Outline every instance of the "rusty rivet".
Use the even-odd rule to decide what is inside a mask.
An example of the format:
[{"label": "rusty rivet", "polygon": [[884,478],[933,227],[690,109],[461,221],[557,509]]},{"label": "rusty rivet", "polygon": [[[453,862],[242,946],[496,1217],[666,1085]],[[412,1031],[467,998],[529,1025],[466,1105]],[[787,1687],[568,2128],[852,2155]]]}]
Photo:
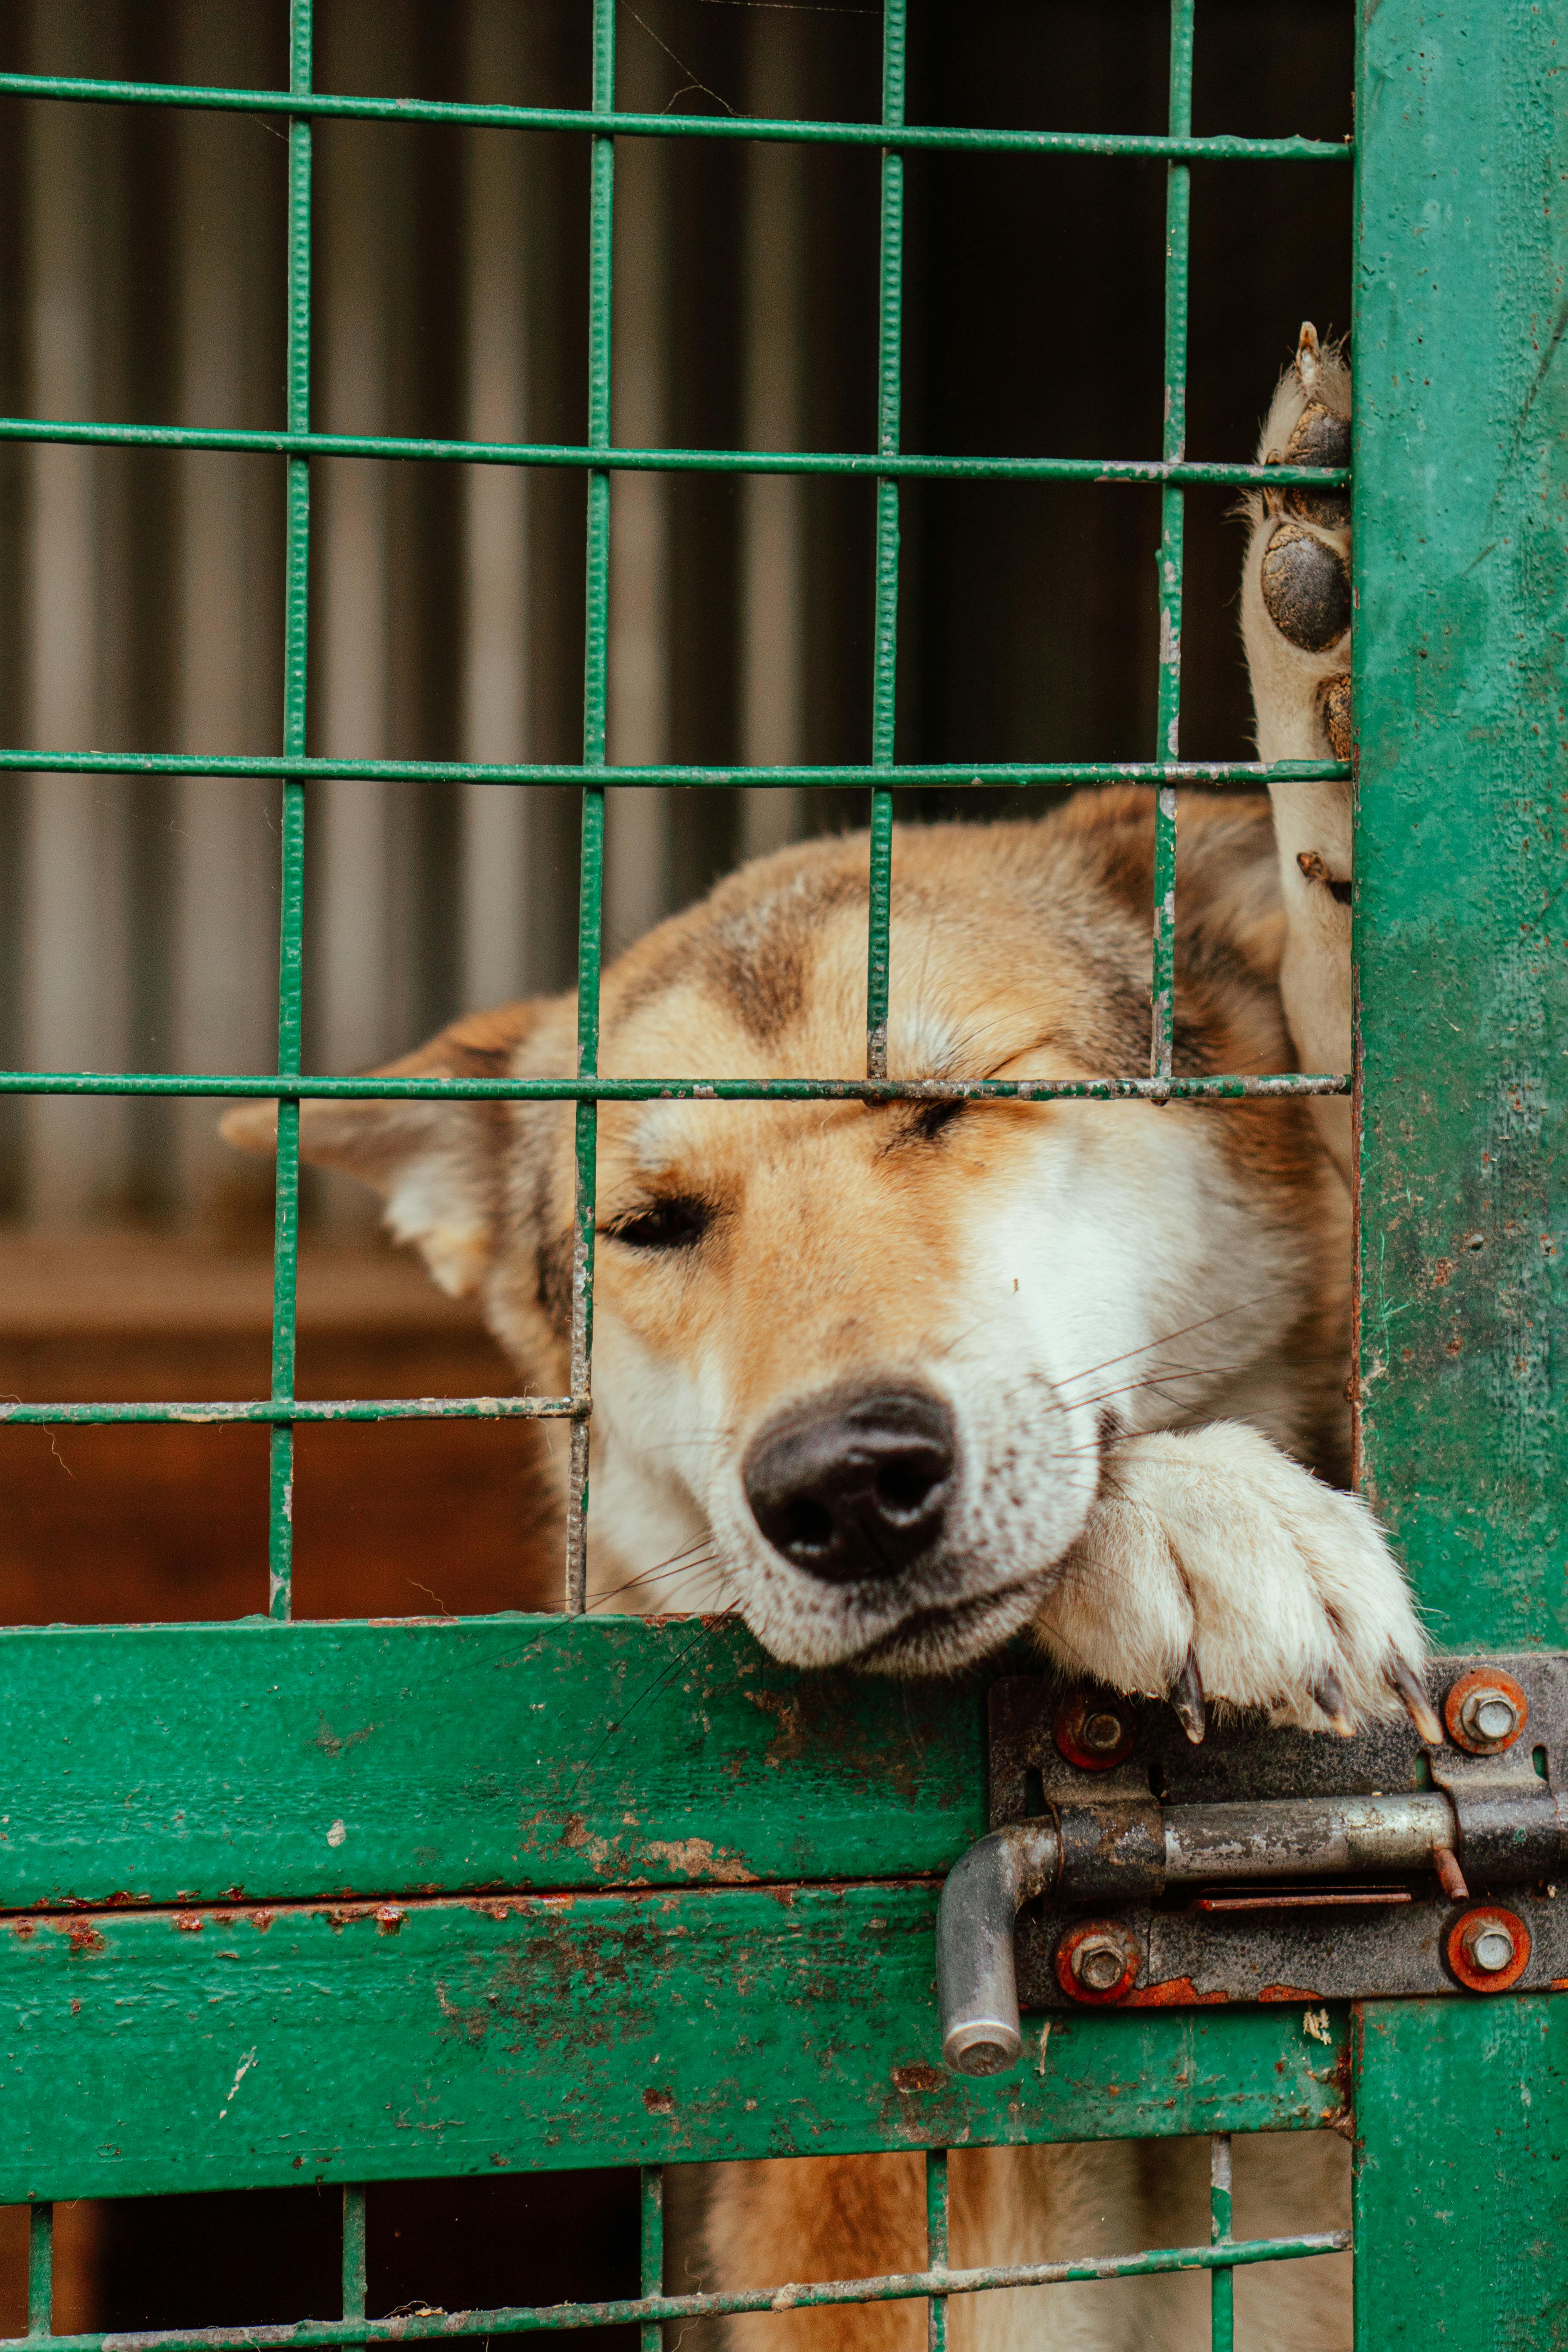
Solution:
[{"label": "rusty rivet", "polygon": [[1110,1696],[1076,1691],[1058,1710],[1053,1726],[1054,1743],[1064,1759],[1082,1770],[1104,1770],[1123,1761],[1136,1744],[1137,1724],[1130,1711],[1120,1707]]},{"label": "rusty rivet", "polygon": [[1466,1728],[1476,1740],[1490,1743],[1506,1741],[1515,1735],[1519,1727],[1519,1712],[1508,1695],[1500,1690],[1485,1687],[1469,1692],[1462,1704],[1461,1719]]},{"label": "rusty rivet", "polygon": [[1447,1728],[1455,1744],[1473,1754],[1495,1753],[1509,1748],[1520,1738],[1530,1710],[1524,1691],[1512,1677],[1495,1670],[1477,1669],[1460,1677],[1446,1695],[1443,1712]]},{"label": "rusty rivet", "polygon": [[1143,1955],[1137,1938],[1115,1921],[1095,1920],[1069,1929],[1059,1941],[1055,1957],[1055,1972],[1062,1990],[1074,1999],[1098,2003],[1113,2003],[1123,2000],[1133,1987]]},{"label": "rusty rivet", "polygon": [[[1110,1935],[1094,1935],[1076,1946],[1070,1963],[1075,1976],[1087,1989],[1098,1992],[1108,1992],[1119,1982],[1125,1969],[1126,1955],[1120,1943]],[[1511,1940],[1506,1955],[1494,1965],[1504,1967],[1511,1953]]]},{"label": "rusty rivet", "polygon": [[1530,1962],[1532,1937],[1526,1923],[1517,1913],[1489,1904],[1461,1916],[1447,1930],[1445,1946],[1448,1966],[1461,1985],[1475,1992],[1495,1993],[1508,1990],[1521,1979]]},{"label": "rusty rivet", "polygon": [[1517,1954],[1513,1933],[1506,1923],[1494,1917],[1483,1916],[1468,1925],[1461,1939],[1462,1948],[1472,1967],[1489,1975],[1500,1974],[1508,1969]]}]

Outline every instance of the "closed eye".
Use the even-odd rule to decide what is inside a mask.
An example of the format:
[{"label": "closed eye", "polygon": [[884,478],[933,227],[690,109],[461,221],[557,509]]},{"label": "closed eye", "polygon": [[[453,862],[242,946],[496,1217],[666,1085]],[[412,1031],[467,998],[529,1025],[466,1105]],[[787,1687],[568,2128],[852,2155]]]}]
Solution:
[{"label": "closed eye", "polygon": [[697,1197],[672,1195],[650,1202],[617,1219],[606,1228],[607,1237],[632,1248],[663,1252],[688,1250],[700,1242],[714,1219],[712,1204]]},{"label": "closed eye", "polygon": [[962,1097],[929,1101],[921,1104],[912,1123],[912,1131],[921,1140],[934,1140],[966,1108]]},{"label": "closed eye", "polygon": [[965,1108],[963,1097],[903,1103],[896,1107],[896,1115],[883,1148],[885,1153],[901,1152],[912,1146],[936,1141]]}]

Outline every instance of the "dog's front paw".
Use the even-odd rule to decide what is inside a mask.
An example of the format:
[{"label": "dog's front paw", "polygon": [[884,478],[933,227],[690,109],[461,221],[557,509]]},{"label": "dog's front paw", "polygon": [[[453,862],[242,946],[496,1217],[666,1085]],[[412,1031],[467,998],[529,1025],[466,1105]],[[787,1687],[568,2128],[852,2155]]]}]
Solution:
[{"label": "dog's front paw", "polygon": [[[1251,527],[1242,576],[1241,619],[1256,713],[1258,756],[1269,763],[1352,757],[1350,499],[1347,488],[1280,484],[1250,491],[1244,506]],[[1270,782],[1288,928],[1279,984],[1301,1069],[1344,1072],[1352,1058],[1351,906],[1352,888],[1352,818],[1351,788],[1344,781],[1288,782]],[[1344,466],[1351,456],[1351,377],[1341,347],[1323,348],[1309,323],[1269,407],[1258,452],[1259,465]],[[1316,1100],[1313,1118],[1341,1171],[1349,1179],[1352,1149],[1348,1108],[1342,1100]]]},{"label": "dog's front paw", "polygon": [[[1349,489],[1298,485],[1262,488],[1246,501],[1252,530],[1244,570],[1243,618],[1258,715],[1260,755],[1267,761],[1351,755],[1351,516]],[[1314,326],[1303,324],[1295,360],[1280,382],[1263,427],[1257,460],[1262,466],[1345,467],[1351,456],[1351,378],[1340,348],[1321,349]]]},{"label": "dog's front paw", "polygon": [[1358,1499],[1328,1487],[1246,1425],[1218,1423],[1186,1433],[1161,1433],[1122,1440],[1110,1455],[1100,1496],[1036,1630],[1062,1664],[1122,1691],[1171,1696],[1193,1738],[1202,1738],[1205,1701],[1268,1709],[1276,1723],[1349,1733],[1364,1719],[1410,1711],[1425,1738],[1441,1738],[1416,1672],[1426,1646],[1404,1580],[1372,1515]]}]

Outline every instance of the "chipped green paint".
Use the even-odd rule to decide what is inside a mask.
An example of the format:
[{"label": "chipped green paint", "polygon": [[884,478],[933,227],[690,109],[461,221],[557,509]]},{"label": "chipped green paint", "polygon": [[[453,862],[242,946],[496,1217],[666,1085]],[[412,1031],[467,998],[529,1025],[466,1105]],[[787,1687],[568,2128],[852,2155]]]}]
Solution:
[{"label": "chipped green paint", "polygon": [[1482,2344],[1500,2352],[1553,2352],[1568,2339],[1568,2001],[1551,1994],[1475,2001],[1370,2005],[1356,2013],[1352,2087],[1356,2122],[1354,2231],[1359,2250],[1356,2291],[1358,2352],[1403,2352],[1405,2347]]},{"label": "chipped green paint", "polygon": [[471,1889],[890,1876],[942,1872],[984,1828],[984,1690],[783,1669],[733,1621],[518,1616],[441,1623],[315,1623],[18,1630],[0,1634],[0,1718],[6,1726],[7,1768],[0,1833],[0,1908],[78,1902],[249,1899]]},{"label": "chipped green paint", "polygon": [[1342,2013],[1308,2033],[1301,2008],[1077,2018],[1053,2022],[1048,2048],[1010,2075],[973,2082],[940,2066],[932,1965],[936,1885],[928,1883],[134,1913],[14,1921],[0,1928],[0,2093],[8,2124],[0,2155],[0,2200],[579,2166],[1052,2139],[1315,2126],[1343,2120],[1346,2033]]},{"label": "chipped green paint", "polygon": [[[1568,1090],[1568,779],[1563,741],[1568,398],[1561,344],[1565,321],[1568,7],[1523,0],[1362,0],[1355,342],[1356,709],[1361,751],[1355,880],[1362,1090],[1360,1387],[1365,1484],[1410,1567],[1440,1646],[1508,1646],[1568,1639],[1568,1530],[1558,1400],[1563,1326],[1563,1098]],[[1535,2352],[1563,2345],[1568,2296],[1568,2009],[1547,1997],[1367,2007],[1357,2037],[1356,2342],[1362,2352],[1470,2344]]]},{"label": "chipped green paint", "polygon": [[[621,783],[878,787],[868,1004],[873,1074],[886,1005],[887,787],[1260,778],[1252,763],[1174,763],[1181,486],[1251,479],[1247,466],[1185,459],[1178,405],[1187,165],[1197,159],[1343,160],[1339,147],[1186,137],[1192,0],[1174,0],[1169,137],[903,126],[900,0],[889,0],[882,124],[616,115],[610,0],[596,0],[593,110],[479,108],[310,92],[308,0],[293,0],[289,95],[0,77],[39,98],[287,112],[290,124],[289,400],[283,432],[0,419],[0,438],[257,449],[286,468],[289,524],[286,730],[279,757],[0,750],[0,770],[272,775],[286,780],[279,1056],[286,1105],[370,1084],[298,1076],[304,795],[322,773],[585,782],[580,1079],[442,1093],[577,1092],[581,1232],[591,1231],[593,1100],[659,1088],[594,1078],[609,473],[618,467],[878,478],[877,723],[868,762],[820,768],[634,768]],[[960,2082],[936,2063],[931,1938],[936,1879],[983,1826],[982,1693],[786,1673],[732,1624],[504,1619],[431,1624],[57,1629],[0,1637],[0,1715],[9,1733],[0,1850],[1,2198],[29,2199],[585,2165],[1345,2124],[1350,2040],[1293,2007],[1058,2020],[1011,2075]],[[1568,0],[1360,0],[1356,503],[1363,1464],[1445,1643],[1479,1648],[1568,1638],[1568,1531],[1554,1424],[1563,1230],[1559,1133],[1568,913],[1563,709],[1565,607],[1563,97]],[[584,445],[508,446],[311,434],[308,396],[310,124],[331,113],[572,131],[593,156],[591,415]],[[883,148],[879,447],[843,453],[615,450],[607,401],[614,138],[628,128],[661,136],[826,141]],[[578,467],[590,478],[584,763],[321,762],[305,752],[309,470],[324,455]],[[1133,461],[900,454],[897,432],[900,157],[918,146],[1163,157],[1171,192],[1165,448]],[[1162,482],[1167,641],[1155,763],[899,768],[892,741],[898,482],[919,476]],[[1562,2340],[1568,2196],[1563,2003],[1534,1998],[1370,2009],[1356,2042],[1358,2340],[1364,2352],[1440,2339],[1539,2352]],[[271,1399],[227,1410],[272,1423],[274,1612],[288,1615],[294,1181],[287,1147],[279,1160],[277,1334]],[[258,1094],[270,1082],[229,1076],[0,1072],[0,1092]],[[580,1600],[590,1299],[584,1263],[571,1400],[478,1401],[437,1409],[575,1415],[572,1598]],[[1124,1097],[1165,1087],[1161,1018],[1150,1080],[1106,1076],[1016,1090]],[[363,2306],[362,2245],[349,2199],[344,2310]],[[764,1081],[710,1087],[731,1097],[868,1089]],[[47,2312],[47,2219],[34,2229],[34,2325]],[[384,1400],[305,1410],[369,1418],[437,1408]],[[1262,1081],[1252,1092],[1331,1092],[1331,1075]],[[85,1406],[69,1418],[148,1418],[181,1408]],[[1239,1092],[1222,1076],[1170,1090]]]},{"label": "chipped green paint", "polygon": [[1563,706],[1568,685],[1568,367],[1560,346],[1568,286],[1566,9],[1512,0],[1449,7],[1384,0],[1368,12],[1362,77],[1356,390],[1357,709],[1361,761],[1355,887],[1363,1076],[1361,1390],[1368,1490],[1396,1535],[1444,1646],[1505,1646],[1568,1639],[1568,1462],[1557,1427],[1568,1174],[1560,1142],[1568,1071],[1568,773]]}]

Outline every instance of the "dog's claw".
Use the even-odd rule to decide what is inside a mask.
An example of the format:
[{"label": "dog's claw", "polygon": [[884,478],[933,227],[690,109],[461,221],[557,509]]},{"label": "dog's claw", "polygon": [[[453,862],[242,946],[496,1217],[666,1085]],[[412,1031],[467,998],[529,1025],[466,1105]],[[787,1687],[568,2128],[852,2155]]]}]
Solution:
[{"label": "dog's claw", "polygon": [[1331,1729],[1339,1737],[1348,1738],[1353,1736],[1353,1726],[1346,1709],[1343,1691],[1337,1675],[1331,1668],[1325,1668],[1311,1690],[1314,1702],[1327,1719]]},{"label": "dog's claw", "polygon": [[1403,1702],[1424,1745],[1441,1746],[1444,1736],[1442,1727],[1421,1680],[1410,1664],[1395,1652],[1386,1670],[1384,1679]]},{"label": "dog's claw", "polygon": [[1189,1648],[1184,1663],[1170,1693],[1170,1702],[1189,1741],[1194,1745],[1203,1743],[1206,1728],[1206,1707],[1200,1676],[1194,1652]]}]

